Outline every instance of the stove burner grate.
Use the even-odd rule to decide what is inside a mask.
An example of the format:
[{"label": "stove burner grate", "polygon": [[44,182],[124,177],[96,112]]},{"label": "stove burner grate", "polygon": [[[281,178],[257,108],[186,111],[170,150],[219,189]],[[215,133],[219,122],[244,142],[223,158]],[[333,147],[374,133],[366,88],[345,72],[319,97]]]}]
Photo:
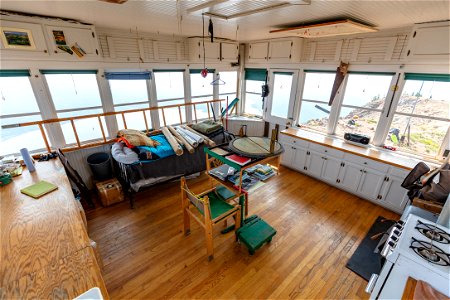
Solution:
[{"label": "stove burner grate", "polygon": [[410,246],[414,251],[416,253],[423,258],[429,262],[437,265],[444,266],[450,266],[450,254],[445,253],[444,251],[428,242],[418,240],[412,237],[412,242]]},{"label": "stove burner grate", "polygon": [[446,244],[450,244],[450,235],[441,229],[431,224],[424,223],[419,220],[417,220],[417,224],[415,228],[416,229],[423,235],[428,238],[439,243]]}]

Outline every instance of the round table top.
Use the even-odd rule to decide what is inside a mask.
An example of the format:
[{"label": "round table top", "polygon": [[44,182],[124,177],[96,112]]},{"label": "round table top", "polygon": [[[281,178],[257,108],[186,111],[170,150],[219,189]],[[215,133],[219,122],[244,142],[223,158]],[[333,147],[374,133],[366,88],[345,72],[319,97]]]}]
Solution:
[{"label": "round table top", "polygon": [[229,145],[230,149],[238,154],[249,157],[256,158],[261,158],[279,154],[283,152],[283,149],[281,145],[278,141],[274,141],[274,148],[272,153],[270,150],[271,139],[266,137],[237,137],[231,141]]}]

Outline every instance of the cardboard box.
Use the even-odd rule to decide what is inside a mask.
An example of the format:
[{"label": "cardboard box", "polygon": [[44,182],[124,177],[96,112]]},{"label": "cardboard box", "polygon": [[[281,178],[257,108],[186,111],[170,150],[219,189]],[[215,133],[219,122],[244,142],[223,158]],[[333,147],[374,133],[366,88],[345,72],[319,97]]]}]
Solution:
[{"label": "cardboard box", "polygon": [[113,179],[101,182],[100,182],[96,184],[97,190],[98,190],[99,198],[103,206],[107,206],[120,202],[124,200],[124,196],[121,185],[120,184],[117,179]]}]

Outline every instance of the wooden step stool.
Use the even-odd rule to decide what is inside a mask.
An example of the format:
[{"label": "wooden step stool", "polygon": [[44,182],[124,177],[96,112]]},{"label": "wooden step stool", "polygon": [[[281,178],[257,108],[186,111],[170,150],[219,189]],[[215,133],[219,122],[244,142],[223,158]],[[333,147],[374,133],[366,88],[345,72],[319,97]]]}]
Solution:
[{"label": "wooden step stool", "polygon": [[259,249],[265,242],[270,243],[273,237],[276,233],[276,230],[267,223],[262,219],[255,215],[253,215],[245,220],[245,225],[238,229],[236,233],[238,240],[245,245],[248,249],[250,255],[253,255],[257,249]]}]

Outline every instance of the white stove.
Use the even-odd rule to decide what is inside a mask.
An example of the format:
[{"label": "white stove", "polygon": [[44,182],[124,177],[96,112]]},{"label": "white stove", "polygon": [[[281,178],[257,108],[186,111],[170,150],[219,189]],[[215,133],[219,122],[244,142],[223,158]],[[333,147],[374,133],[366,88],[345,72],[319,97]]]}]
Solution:
[{"label": "white stove", "polygon": [[371,293],[371,299],[401,299],[408,277],[427,282],[435,289],[450,298],[450,229],[436,224],[414,215],[409,215],[405,222],[399,221],[393,228],[381,253],[387,259],[380,274],[373,274],[366,291]]}]

